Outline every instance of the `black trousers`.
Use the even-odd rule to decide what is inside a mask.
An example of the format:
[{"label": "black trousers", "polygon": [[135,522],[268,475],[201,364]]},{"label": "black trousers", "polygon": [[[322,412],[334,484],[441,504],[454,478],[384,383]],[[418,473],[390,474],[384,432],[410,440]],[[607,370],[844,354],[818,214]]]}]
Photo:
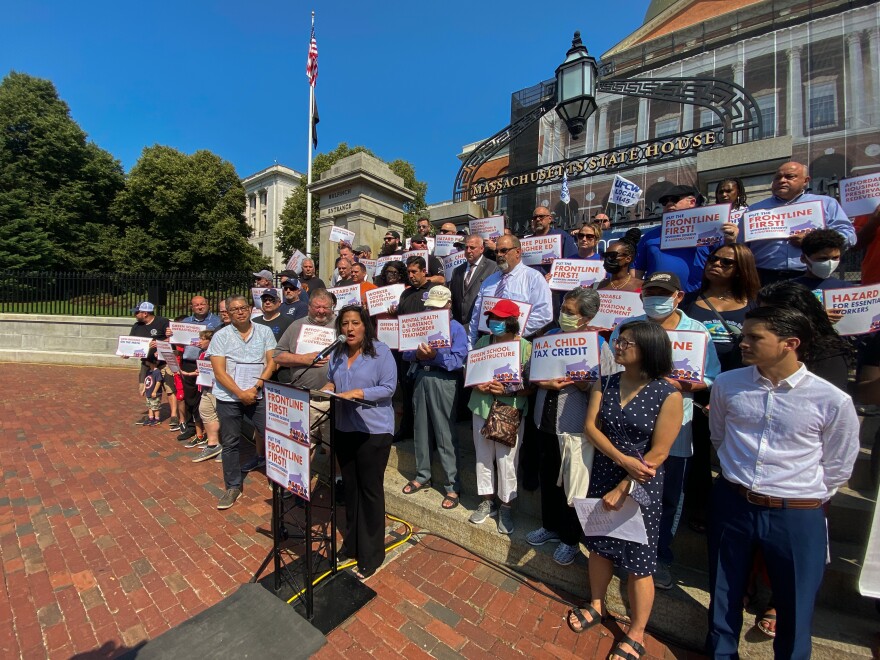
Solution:
[{"label": "black trousers", "polygon": [[365,571],[374,571],[384,562],[385,517],[384,476],[394,435],[335,431],[334,436],[335,451],[345,485],[346,526],[344,537],[345,552],[352,558],[357,558],[359,568]]},{"label": "black trousers", "polygon": [[568,545],[577,545],[582,535],[582,529],[574,507],[569,507],[565,493],[564,488],[556,485],[561,465],[561,457],[558,438],[556,434],[551,434],[540,430],[537,432],[540,451],[540,462],[539,469],[542,521],[542,527],[559,535],[562,542]]},{"label": "black trousers", "polygon": [[239,446],[243,419],[247,418],[262,437],[265,430],[265,397],[246,407],[241,401],[231,402],[217,400],[217,412],[220,423],[220,443],[223,449],[221,453],[224,479],[226,489],[237,488],[242,488],[242,477]]},{"label": "black trousers", "polygon": [[412,394],[414,387],[414,380],[407,375],[410,363],[402,359],[402,353],[399,351],[393,351],[398,373],[398,390],[401,394],[402,415],[399,428],[397,434],[399,438],[404,439],[412,438],[414,435],[414,411],[413,407]]},{"label": "black trousers", "polygon": [[195,423],[201,424],[202,421],[198,409],[201,397],[201,393],[198,388],[196,376],[183,376],[182,374],[181,378],[183,386],[184,398],[186,413],[184,423],[189,426]]},{"label": "black trousers", "polygon": [[705,525],[708,521],[708,510],[711,499],[712,482],[711,465],[711,447],[708,417],[704,412],[695,406],[693,412],[692,430],[693,444],[693,452],[686,484],[685,499],[691,521]]}]

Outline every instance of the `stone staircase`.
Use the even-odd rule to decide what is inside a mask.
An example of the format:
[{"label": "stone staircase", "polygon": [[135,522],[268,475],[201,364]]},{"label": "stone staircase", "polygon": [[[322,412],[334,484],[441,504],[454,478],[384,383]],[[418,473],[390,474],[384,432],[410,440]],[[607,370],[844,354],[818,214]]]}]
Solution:
[{"label": "stone staircase", "polygon": [[[478,503],[470,422],[459,424],[461,455],[462,505],[450,512],[441,509],[442,493],[436,487],[405,496],[400,489],[416,473],[412,441],[394,444],[385,477],[386,510],[422,528],[446,536],[479,555],[514,566],[523,573],[584,599],[589,593],[585,555],[569,566],[561,567],[552,560],[555,543],[536,548],[525,542],[525,534],[540,526],[540,494],[521,491],[514,503],[515,532],[509,537],[497,533],[493,519],[479,526],[468,523],[468,517]],[[863,448],[849,484],[832,499],[829,514],[829,534],[831,542],[831,558],[819,596],[814,620],[813,659],[870,658],[880,630],[880,617],[873,602],[858,595],[857,584],[876,499],[870,484],[870,449],[880,418],[866,418],[862,435]],[[706,538],[681,524],[673,547],[677,560],[672,570],[676,585],[670,591],[657,591],[650,624],[653,632],[677,644],[697,650],[702,649],[707,629],[708,584]],[[772,658],[772,641],[752,627],[756,614],[746,612],[740,651],[743,658]],[[609,608],[621,614],[627,611],[626,585],[614,576],[608,595]],[[443,471],[436,459],[434,463],[435,485],[443,483]]]}]

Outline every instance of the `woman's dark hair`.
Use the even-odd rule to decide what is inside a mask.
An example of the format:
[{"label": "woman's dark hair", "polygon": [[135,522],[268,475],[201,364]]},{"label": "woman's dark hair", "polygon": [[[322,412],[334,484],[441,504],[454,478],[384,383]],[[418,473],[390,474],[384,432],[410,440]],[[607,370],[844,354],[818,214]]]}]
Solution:
[{"label": "woman's dark hair", "polygon": [[619,329],[618,337],[626,332],[630,335],[631,339],[639,349],[641,358],[641,366],[640,370],[643,377],[651,380],[667,376],[673,369],[671,343],[667,333],[659,324],[649,321],[632,321],[622,325]]},{"label": "woman's dark hair", "polygon": [[407,282],[407,276],[406,267],[402,261],[391,261],[384,264],[376,283],[377,285],[381,282],[380,286],[383,286],[387,284],[386,275],[389,270],[395,271],[398,275],[400,282],[406,284]]},{"label": "woman's dark hair", "polygon": [[506,332],[511,333],[515,336],[519,334],[520,328],[518,317],[514,316],[515,317],[507,317],[503,318],[499,317],[494,317],[505,322]]},{"label": "woman's dark hair", "polygon": [[779,281],[767,285],[758,292],[757,301],[760,306],[781,309],[793,309],[798,311],[808,319],[813,331],[813,340],[809,348],[798,353],[802,360],[808,363],[830,356],[842,354],[851,365],[854,359],[854,347],[836,332],[820,302],[810,289],[799,283],[791,281]]},{"label": "woman's dark hair", "polygon": [[747,198],[744,186],[742,182],[739,178],[731,177],[733,178],[725,178],[718,183],[715,190],[716,198],[722,186],[723,186],[727,183],[731,183],[737,187],[737,196],[731,207],[735,209],[747,206]]},{"label": "woman's dark hair", "polygon": [[[733,250],[736,264],[736,271],[730,281],[731,292],[737,300],[745,300],[752,303],[756,298],[760,289],[760,281],[753,254],[748,246],[738,243],[727,245],[721,245],[712,250],[710,256],[715,254],[721,249],[726,247]],[[705,276],[705,266],[699,293],[705,292],[709,286],[709,281]]]},{"label": "woman's dark hair", "polygon": [[[366,308],[360,305],[353,304],[344,306],[338,313],[335,323],[337,334],[342,334],[342,324],[345,314],[350,313],[356,313],[359,317],[365,329],[364,337],[362,347],[362,354],[366,356],[376,357],[376,353],[374,343],[377,337],[375,328]],[[347,349],[345,344],[340,344],[334,351],[334,356]]]},{"label": "woman's dark hair", "polygon": [[622,236],[609,242],[609,246],[616,243],[620,245],[625,255],[634,258],[637,250],[637,246],[641,236],[641,230],[637,228],[631,228]]},{"label": "woman's dark hair", "polygon": [[807,257],[824,249],[833,248],[839,249],[842,253],[845,249],[845,240],[842,234],[832,229],[818,229],[807,234],[803,239],[801,247],[802,253]]},{"label": "woman's dark hair", "polygon": [[746,320],[760,321],[766,325],[771,332],[781,338],[787,338],[794,337],[800,339],[800,344],[797,350],[797,355],[801,359],[810,352],[815,333],[809,318],[797,309],[766,306],[751,310],[745,316]]}]

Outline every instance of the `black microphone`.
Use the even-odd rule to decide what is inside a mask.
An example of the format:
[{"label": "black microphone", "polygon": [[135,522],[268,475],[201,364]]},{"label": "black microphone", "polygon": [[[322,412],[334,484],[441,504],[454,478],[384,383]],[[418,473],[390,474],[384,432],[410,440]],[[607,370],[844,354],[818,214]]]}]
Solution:
[{"label": "black microphone", "polygon": [[346,336],[343,334],[339,334],[335,341],[318,353],[313,362],[314,364],[327,357],[333,350],[346,341]]}]

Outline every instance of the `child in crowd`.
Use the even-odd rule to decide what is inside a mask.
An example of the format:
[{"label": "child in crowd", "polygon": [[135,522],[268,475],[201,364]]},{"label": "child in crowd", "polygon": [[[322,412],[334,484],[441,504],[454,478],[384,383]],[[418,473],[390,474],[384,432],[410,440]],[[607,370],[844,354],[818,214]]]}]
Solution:
[{"label": "child in crowd", "polygon": [[146,398],[148,409],[148,419],[143,426],[157,426],[161,423],[160,418],[161,397],[163,382],[162,372],[159,368],[159,362],[155,351],[150,351],[145,361],[148,371],[141,386],[141,392]]}]

